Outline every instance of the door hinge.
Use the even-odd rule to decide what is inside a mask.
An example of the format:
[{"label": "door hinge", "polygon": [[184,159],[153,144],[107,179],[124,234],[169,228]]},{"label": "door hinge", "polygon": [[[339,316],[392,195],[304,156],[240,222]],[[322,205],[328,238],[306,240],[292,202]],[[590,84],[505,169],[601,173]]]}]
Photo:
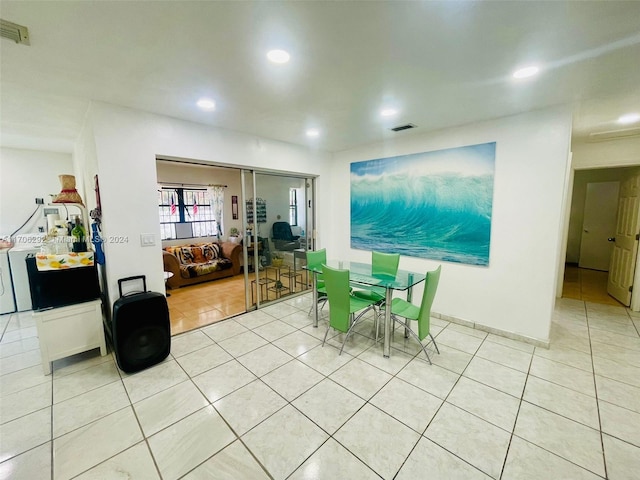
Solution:
[{"label": "door hinge", "polygon": [[635,238],[637,242],[639,239],[640,241],[640,234],[636,234]]},{"label": "door hinge", "polygon": [[633,289],[633,286],[630,286],[629,288],[629,292],[632,293]]}]

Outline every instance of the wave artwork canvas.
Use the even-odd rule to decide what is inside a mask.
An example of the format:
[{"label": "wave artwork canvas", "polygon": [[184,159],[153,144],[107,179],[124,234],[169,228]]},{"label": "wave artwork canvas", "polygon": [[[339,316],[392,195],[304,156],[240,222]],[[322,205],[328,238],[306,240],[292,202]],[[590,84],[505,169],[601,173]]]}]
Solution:
[{"label": "wave artwork canvas", "polygon": [[484,266],[489,266],[496,142],[351,163],[351,247],[355,249],[395,253],[407,256]]}]

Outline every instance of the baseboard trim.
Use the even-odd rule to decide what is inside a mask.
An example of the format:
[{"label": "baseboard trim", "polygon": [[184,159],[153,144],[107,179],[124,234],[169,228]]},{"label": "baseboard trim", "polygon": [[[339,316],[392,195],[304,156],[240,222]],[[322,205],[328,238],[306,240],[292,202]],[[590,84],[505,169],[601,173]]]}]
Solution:
[{"label": "baseboard trim", "polygon": [[508,331],[499,329],[451,316],[442,314],[435,312],[431,312],[432,317],[447,321],[471,328],[507,338],[509,339],[523,342],[533,346],[548,349],[550,345],[550,341],[545,341]]}]

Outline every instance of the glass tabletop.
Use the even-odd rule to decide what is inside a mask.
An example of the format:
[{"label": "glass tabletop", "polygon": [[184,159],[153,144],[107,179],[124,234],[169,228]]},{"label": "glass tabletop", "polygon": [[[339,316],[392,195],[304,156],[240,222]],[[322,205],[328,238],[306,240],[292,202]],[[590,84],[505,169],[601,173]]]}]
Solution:
[{"label": "glass tabletop", "polygon": [[[328,260],[326,264],[333,268],[350,270],[350,281],[359,283],[365,285],[379,286],[385,288],[391,288],[395,290],[405,290],[425,280],[425,274],[401,270],[398,270],[395,276],[380,274],[373,274],[371,264],[338,260]],[[316,273],[322,273],[321,266],[304,266],[303,268]]]}]

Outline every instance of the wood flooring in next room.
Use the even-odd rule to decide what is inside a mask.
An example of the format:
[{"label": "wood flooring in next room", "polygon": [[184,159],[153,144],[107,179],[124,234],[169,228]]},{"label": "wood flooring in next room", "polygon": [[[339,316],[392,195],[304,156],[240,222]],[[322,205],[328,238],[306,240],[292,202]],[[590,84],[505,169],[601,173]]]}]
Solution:
[{"label": "wood flooring in next room", "polygon": [[623,305],[608,294],[607,289],[608,272],[580,268],[574,264],[566,264],[565,269],[562,297],[586,301],[587,302],[610,305],[621,306]]},{"label": "wood flooring in next room", "polygon": [[[167,299],[170,313],[171,334],[175,335],[196,329],[246,312],[245,299],[244,274],[176,289],[168,290],[169,295]],[[283,275],[281,280],[284,288],[282,292],[267,291],[270,300],[274,300],[276,296],[285,296],[285,294],[290,293],[289,286],[290,279]],[[295,294],[304,288],[301,282],[302,276],[298,276],[298,281],[292,281],[292,290]],[[275,281],[274,270],[268,269],[264,272],[270,279]],[[249,275],[250,282],[255,279],[254,273]],[[251,300],[252,293],[250,290],[249,295]],[[256,295],[255,285],[253,294]]]},{"label": "wood flooring in next room", "polygon": [[174,335],[205,326],[241,313],[245,313],[244,280],[244,275],[235,276],[176,289],[167,290],[170,295],[167,300],[169,306],[171,326],[171,334]]}]

